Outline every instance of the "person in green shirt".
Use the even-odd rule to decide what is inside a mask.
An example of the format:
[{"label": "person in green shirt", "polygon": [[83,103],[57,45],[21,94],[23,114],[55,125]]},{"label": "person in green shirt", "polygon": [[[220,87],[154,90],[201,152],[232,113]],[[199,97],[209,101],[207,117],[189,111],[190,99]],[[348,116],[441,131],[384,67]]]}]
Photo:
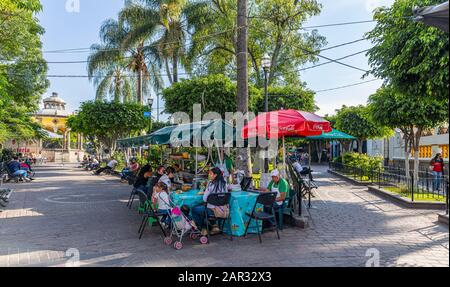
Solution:
[{"label": "person in green shirt", "polygon": [[274,206],[275,210],[277,210],[282,207],[285,200],[289,191],[289,184],[286,179],[282,178],[281,177],[280,172],[277,170],[273,170],[271,173],[272,180],[269,184],[267,190],[266,188],[265,192],[276,192],[277,194],[276,203]]}]

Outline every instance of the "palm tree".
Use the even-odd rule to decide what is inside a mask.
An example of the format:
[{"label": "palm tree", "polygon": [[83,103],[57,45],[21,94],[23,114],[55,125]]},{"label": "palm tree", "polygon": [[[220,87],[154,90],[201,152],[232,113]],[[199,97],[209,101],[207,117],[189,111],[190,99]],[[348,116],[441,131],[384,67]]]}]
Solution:
[{"label": "palm tree", "polygon": [[[100,32],[100,37],[103,43],[102,45],[93,45],[91,48],[92,52],[89,58],[88,71],[90,79],[97,79],[93,82],[97,87],[97,96],[101,99],[108,89],[114,96],[115,100],[121,97],[126,100],[130,100],[132,97],[130,91],[131,87],[135,87],[135,96],[134,101],[144,104],[144,94],[150,91],[150,85],[154,86],[156,90],[161,89],[162,83],[159,73],[158,58],[158,54],[155,48],[147,46],[145,38],[138,42],[132,43],[126,41],[136,25],[133,21],[117,21],[109,18],[102,26]],[[134,73],[134,78],[124,74],[125,71],[130,71]],[[100,80],[99,74],[104,73],[104,79]],[[150,71],[155,76],[150,78]]]},{"label": "palm tree", "polygon": [[[169,0],[139,0],[131,1],[126,2],[125,8],[120,12],[120,19],[140,19],[142,20],[139,26],[129,34],[129,39],[125,42],[135,43],[136,39],[141,39],[154,34],[154,40],[153,45],[157,50],[165,67],[170,84],[178,82],[179,78],[178,68],[185,61],[186,54],[185,50],[187,34],[190,28],[188,21],[189,15],[198,9],[205,7],[207,1]],[[170,63],[172,67],[170,70]]]},{"label": "palm tree", "polygon": [[[135,101],[135,94],[133,90],[134,86],[131,78],[126,75],[126,69],[124,64],[117,61],[113,61],[108,65],[102,66],[102,69],[89,70],[89,80],[94,82],[94,84],[96,87],[96,100],[101,101],[105,100],[109,94],[112,98],[115,102],[131,102]],[[92,49],[96,49],[101,47],[96,48],[92,47]]]}]

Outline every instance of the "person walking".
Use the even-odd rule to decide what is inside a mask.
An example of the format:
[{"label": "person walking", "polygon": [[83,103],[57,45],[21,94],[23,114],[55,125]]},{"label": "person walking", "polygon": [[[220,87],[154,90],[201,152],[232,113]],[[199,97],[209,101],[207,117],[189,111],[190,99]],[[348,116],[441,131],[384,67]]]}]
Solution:
[{"label": "person walking", "polygon": [[442,156],[439,152],[433,159],[430,163],[430,170],[432,171],[433,177],[433,191],[440,191],[441,186],[441,182],[444,171],[444,161]]}]

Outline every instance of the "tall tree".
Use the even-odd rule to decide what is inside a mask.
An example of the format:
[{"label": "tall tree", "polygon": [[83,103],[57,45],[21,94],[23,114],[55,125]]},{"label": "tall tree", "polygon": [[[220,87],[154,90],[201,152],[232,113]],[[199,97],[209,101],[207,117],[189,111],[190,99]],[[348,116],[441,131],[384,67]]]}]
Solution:
[{"label": "tall tree", "polygon": [[354,106],[350,107],[344,106],[339,110],[337,111],[336,118],[336,128],[344,132],[357,138],[358,142],[359,153],[363,153],[363,142],[369,139],[373,139],[380,138],[384,137],[392,132],[391,130],[386,128],[382,125],[375,121],[370,117],[369,109],[365,106],[359,105],[361,106]]},{"label": "tall tree", "polygon": [[[105,91],[104,87],[111,81],[119,84],[122,89],[121,93],[123,98],[127,98],[130,94],[127,90],[131,85],[128,80],[124,80],[125,76],[118,71],[127,70],[134,73],[135,77],[133,77],[136,97],[135,101],[144,105],[144,94],[148,93],[152,84],[159,90],[161,84],[158,66],[158,55],[155,50],[150,46],[146,46],[147,42],[147,38],[140,38],[135,41],[131,42],[127,40],[136,25],[137,20],[135,19],[128,21],[126,19],[119,22],[113,19],[110,19],[105,21],[100,30],[101,45],[96,44],[91,47],[92,52],[89,57],[88,72],[91,79],[95,79],[102,76],[106,78],[105,82],[97,81],[97,94],[101,94]],[[119,93],[117,90],[113,90],[113,97],[116,92]]]},{"label": "tall tree", "polygon": [[134,42],[136,38],[144,38],[152,35],[153,46],[157,48],[164,65],[170,83],[176,83],[179,79],[179,68],[185,61],[185,55],[189,26],[188,15],[197,13],[195,11],[206,5],[206,1],[170,0],[129,0],[120,14],[120,18],[133,19],[139,19],[139,24],[132,30],[128,39],[129,42]]},{"label": "tall tree", "polygon": [[113,153],[116,148],[116,143],[118,139],[128,137],[136,134],[147,127],[147,121],[144,116],[145,107],[139,104],[133,103],[105,102],[87,102],[83,102],[77,115],[70,117],[68,121],[68,125],[73,131],[81,134],[90,139],[96,147],[98,152],[101,147],[108,147]]},{"label": "tall tree", "polygon": [[369,97],[369,109],[371,117],[378,123],[392,129],[399,128],[402,132],[404,141],[405,163],[406,177],[410,176],[409,162],[411,153],[414,152],[414,179],[418,180],[419,162],[419,150],[420,142],[423,132],[428,128],[433,128],[440,124],[445,123],[448,119],[449,114],[448,99],[437,99],[419,100],[400,92],[391,86],[383,86],[374,94]]},{"label": "tall tree", "polygon": [[[237,14],[237,47],[236,51],[237,73],[237,112],[244,114],[244,121],[248,121],[249,104],[248,87],[248,59],[247,55],[248,49],[247,4],[247,0],[237,0],[238,13]],[[252,174],[251,167],[250,147],[243,147],[238,149],[238,155],[236,163],[237,168],[244,171],[248,175]]]},{"label": "tall tree", "polygon": [[[188,114],[193,118],[193,105],[197,104],[201,104],[203,114],[210,112],[217,112],[224,117],[226,112],[234,112],[237,108],[237,88],[236,83],[232,81],[224,75],[210,75],[208,76],[195,78],[188,80],[183,80],[171,86],[163,91],[163,98],[165,102],[165,112],[169,113],[184,112]],[[260,90],[250,85],[249,90],[252,106],[256,106],[256,103],[260,103],[262,98]]]},{"label": "tall tree", "polygon": [[32,122],[31,115],[38,109],[39,99],[49,85],[46,77],[47,66],[42,55],[42,46],[40,38],[44,31],[35,18],[35,14],[41,11],[42,7],[39,0],[1,0],[0,5],[0,126],[0,142],[10,139],[24,140],[34,136],[39,136],[37,125]]},{"label": "tall tree", "polygon": [[[271,68],[269,76],[269,83],[275,85],[282,85],[286,84],[301,85],[299,69],[298,67],[308,62],[317,60],[316,56],[321,47],[325,44],[325,39],[314,30],[306,32],[300,28],[309,17],[320,13],[320,5],[314,0],[297,1],[285,0],[248,0],[249,5],[248,18],[248,32],[249,36],[248,49],[249,80],[259,87],[263,86],[264,79],[260,63],[264,54],[268,53],[271,58]],[[195,74],[223,73],[232,78],[236,78],[236,62],[234,58],[238,43],[237,35],[238,27],[236,20],[237,13],[235,0],[211,0],[209,7],[204,7],[202,12],[197,14],[190,22],[193,28],[192,44],[189,50],[188,68]]]},{"label": "tall tree", "polygon": [[413,8],[417,6],[424,6],[442,3],[442,0],[396,0],[391,7],[381,8],[376,11],[374,18],[377,22],[375,28],[365,36],[375,45],[368,53],[371,68],[370,73],[385,80],[399,91],[414,98],[426,100],[430,98],[449,99],[449,39],[447,34],[434,27],[425,26],[424,24],[415,22],[411,19]]}]

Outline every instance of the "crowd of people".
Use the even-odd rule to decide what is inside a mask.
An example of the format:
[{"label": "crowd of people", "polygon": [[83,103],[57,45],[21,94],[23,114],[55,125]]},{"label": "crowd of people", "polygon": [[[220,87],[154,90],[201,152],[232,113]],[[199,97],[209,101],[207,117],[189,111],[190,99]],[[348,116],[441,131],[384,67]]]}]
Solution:
[{"label": "crowd of people", "polygon": [[13,156],[11,160],[7,162],[5,168],[7,169],[10,179],[16,178],[21,181],[29,182],[33,180],[35,174],[33,170],[32,165],[36,163],[36,162],[32,157],[28,156],[23,156],[22,154],[18,154]]}]

